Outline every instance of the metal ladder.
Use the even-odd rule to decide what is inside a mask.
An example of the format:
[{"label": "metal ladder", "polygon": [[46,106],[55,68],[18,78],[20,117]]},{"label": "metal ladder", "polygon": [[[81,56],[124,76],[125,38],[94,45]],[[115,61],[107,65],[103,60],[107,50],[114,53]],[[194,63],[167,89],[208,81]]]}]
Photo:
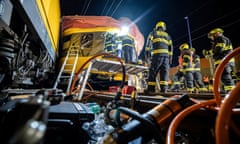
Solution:
[{"label": "metal ladder", "polygon": [[[78,60],[79,51],[79,47],[72,46],[68,51],[63,64],[58,75],[58,76],[56,80],[53,88],[55,89],[58,88],[59,84],[60,83],[64,81],[65,82],[67,82],[67,87],[66,92],[67,94],[70,90],[70,89],[75,72],[76,67]],[[70,72],[70,76],[69,74]]]}]

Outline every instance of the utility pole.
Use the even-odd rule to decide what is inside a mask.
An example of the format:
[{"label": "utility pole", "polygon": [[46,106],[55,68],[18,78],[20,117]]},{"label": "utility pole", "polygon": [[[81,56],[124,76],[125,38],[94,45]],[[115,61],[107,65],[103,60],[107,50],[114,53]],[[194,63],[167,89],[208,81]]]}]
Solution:
[{"label": "utility pole", "polygon": [[188,16],[184,17],[185,21],[186,19],[188,32],[189,40],[189,44],[190,48],[192,48],[192,44],[191,35],[190,27],[189,20]]}]

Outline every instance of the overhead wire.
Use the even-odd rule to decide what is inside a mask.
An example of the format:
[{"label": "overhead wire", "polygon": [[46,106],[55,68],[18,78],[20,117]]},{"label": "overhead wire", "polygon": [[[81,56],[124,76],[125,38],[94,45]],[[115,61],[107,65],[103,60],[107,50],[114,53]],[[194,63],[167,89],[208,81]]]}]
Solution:
[{"label": "overhead wire", "polygon": [[[192,31],[192,33],[194,33],[200,30],[201,29],[202,29],[208,26],[209,25],[214,23],[218,21],[231,15],[239,11],[240,9],[240,8],[238,9],[237,9],[233,11],[229,12],[231,13],[225,14],[225,15],[210,22]],[[229,26],[239,22],[240,20],[240,19],[239,19],[235,21],[221,27],[225,28],[229,27]],[[193,39],[196,40],[204,36],[206,36],[206,34],[202,34],[204,35],[201,35],[196,38]]]},{"label": "overhead wire", "polygon": [[231,13],[226,14],[221,17],[214,20],[198,28],[192,31],[192,33],[194,33],[201,29],[202,29],[208,26],[209,25],[214,23],[218,21],[231,15],[235,13],[240,10],[240,7],[239,9],[229,12]]},{"label": "overhead wire", "polygon": [[115,8],[110,16],[113,16],[114,14],[121,4],[123,0],[120,0]]},{"label": "overhead wire", "polygon": [[187,15],[188,17],[192,15],[204,7],[208,5],[206,4],[209,4],[210,1],[208,1],[204,3],[197,8],[192,11]]},{"label": "overhead wire", "polygon": [[109,2],[109,0],[107,0],[107,1],[104,6],[103,11],[102,9],[101,15],[103,15],[105,10],[106,9]]},{"label": "overhead wire", "polygon": [[[198,29],[193,29],[191,32],[191,34],[195,34],[196,35],[192,38],[192,42],[195,42],[200,39],[206,37],[207,34],[206,33],[200,34],[202,33],[198,33],[197,36],[195,33],[201,30],[202,30],[210,25],[215,23],[219,21],[236,13],[240,10],[240,8],[233,10],[222,16],[213,20],[206,24],[202,26],[197,28]],[[176,39],[173,40],[174,45],[174,49],[178,49],[178,46],[183,42],[181,41],[184,37],[185,39],[188,35],[186,32],[185,34],[181,36]],[[195,13],[209,4],[208,2],[205,3],[201,5],[201,6],[188,14],[190,16],[191,16]],[[230,23],[220,27],[225,28],[232,26],[231,25],[238,23],[239,21],[240,23],[240,19],[239,19],[235,21]],[[171,27],[173,27],[172,25]]]},{"label": "overhead wire", "polygon": [[240,19],[237,20],[228,24],[222,27],[226,28],[229,27],[230,27],[230,26],[235,24],[239,22],[240,22]]},{"label": "overhead wire", "polygon": [[[225,18],[231,15],[232,15],[240,10],[240,8],[238,9],[237,9],[226,14],[221,17],[218,18],[212,21],[211,21],[208,23],[200,27],[198,27],[198,28],[191,31],[191,34],[195,33],[200,30],[212,24]],[[240,21],[238,18],[238,20],[226,25],[222,26],[223,27],[229,27],[229,26],[239,22]],[[206,34],[202,34],[202,35],[196,37],[191,40],[194,41],[203,37],[207,35]],[[187,34],[184,35],[174,40],[175,42],[187,36]],[[189,13],[192,15],[193,13],[194,12]]]},{"label": "overhead wire", "polygon": [[[201,10],[199,9],[201,9],[208,5],[209,3],[209,1],[208,1],[204,3],[197,8],[196,8],[188,14],[187,13],[187,17],[188,17],[199,11]],[[175,38],[173,42],[175,43],[180,40],[186,37],[187,36],[189,35],[187,34],[185,34],[181,36],[176,39]],[[177,21],[180,23],[180,21],[184,20],[182,18]],[[192,36],[193,31],[191,31],[190,33]],[[180,43],[181,44],[176,44],[176,47],[178,47],[178,45],[182,44]],[[193,41],[193,40],[194,39],[190,40]],[[174,27],[173,25],[172,27]]]},{"label": "overhead wire", "polygon": [[86,8],[83,15],[85,15],[88,9],[91,2],[91,0],[89,0]]},{"label": "overhead wire", "polygon": [[[226,28],[230,26],[239,22],[240,22],[240,19],[237,20],[221,27]],[[205,33],[203,34],[193,38],[192,41],[198,40],[199,39],[203,37],[206,37],[207,34]]]},{"label": "overhead wire", "polygon": [[[193,8],[195,9],[188,14],[186,16],[190,17],[192,15],[204,7],[210,2],[208,0],[207,2],[203,4],[197,8]],[[176,23],[181,23],[183,20],[183,18],[181,17],[175,21],[174,24],[173,24],[168,27],[176,27],[173,25],[179,25]],[[185,16],[184,16],[184,17],[185,17]]]},{"label": "overhead wire", "polygon": [[[206,37],[207,34],[205,33],[203,34],[202,34],[196,37],[192,38],[192,42],[204,37]],[[235,21],[226,25],[222,26],[224,28],[225,26],[225,28],[229,27],[229,26],[237,23],[240,22],[240,19],[239,19]],[[187,35],[187,34],[181,37],[182,38],[187,36]],[[181,44],[177,44],[175,45],[179,45]]]},{"label": "overhead wire", "polygon": [[88,1],[89,0],[85,0],[80,14],[83,15],[86,5]]},{"label": "overhead wire", "polygon": [[116,0],[113,0],[105,15],[107,16],[112,8]]}]

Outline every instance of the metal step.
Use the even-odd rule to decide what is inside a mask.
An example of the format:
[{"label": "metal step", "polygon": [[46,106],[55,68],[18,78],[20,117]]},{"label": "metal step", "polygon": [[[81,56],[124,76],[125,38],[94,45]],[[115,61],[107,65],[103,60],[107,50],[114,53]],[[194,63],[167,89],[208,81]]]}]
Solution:
[{"label": "metal step", "polygon": [[[92,70],[94,70],[108,72],[118,73],[122,72],[122,67],[120,63],[120,62],[109,60],[100,59],[96,59],[93,61]],[[125,65],[126,74],[132,74],[134,75],[144,71],[148,70],[148,68],[144,66],[135,64],[125,64],[124,67]]]}]

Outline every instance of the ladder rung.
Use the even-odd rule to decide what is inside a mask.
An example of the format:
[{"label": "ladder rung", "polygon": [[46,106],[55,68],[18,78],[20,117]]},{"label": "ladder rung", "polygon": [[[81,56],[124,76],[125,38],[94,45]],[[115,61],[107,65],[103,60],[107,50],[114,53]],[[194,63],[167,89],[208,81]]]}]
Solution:
[{"label": "ladder rung", "polygon": [[69,50],[71,51],[78,51],[78,48],[74,49]]},{"label": "ladder rung", "polygon": [[70,53],[69,55],[70,57],[72,56],[76,56],[78,55],[74,53]]},{"label": "ladder rung", "polygon": [[70,78],[72,76],[62,76],[59,78]]},{"label": "ladder rung", "polygon": [[63,72],[72,72],[72,69],[64,69]]},{"label": "ladder rung", "polygon": [[69,54],[77,54],[78,52],[78,50],[74,50],[76,51],[70,51]]},{"label": "ladder rung", "polygon": [[72,64],[68,63],[70,64],[65,64],[65,66],[71,66],[75,64]]}]

